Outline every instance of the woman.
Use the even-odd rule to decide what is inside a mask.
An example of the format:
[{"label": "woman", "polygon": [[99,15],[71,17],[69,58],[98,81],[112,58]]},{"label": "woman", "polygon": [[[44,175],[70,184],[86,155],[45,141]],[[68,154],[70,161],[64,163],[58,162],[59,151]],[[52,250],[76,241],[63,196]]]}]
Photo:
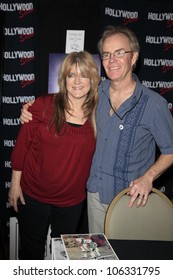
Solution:
[{"label": "woman", "polygon": [[98,96],[97,90],[100,79],[96,63],[92,57],[87,51],[82,52],[73,52],[66,56],[60,68],[58,81],[60,91],[56,94],[39,97],[30,108],[33,117],[32,121],[24,124],[21,128],[11,157],[12,167],[12,180],[9,195],[10,204],[18,214],[19,227],[21,239],[21,254],[20,259],[44,259],[45,242],[49,225],[51,225],[51,237],[56,237],[61,234],[76,233],[86,195],[86,184],[90,169],[92,158],[95,148],[95,137],[96,133],[95,118],[95,112]]}]

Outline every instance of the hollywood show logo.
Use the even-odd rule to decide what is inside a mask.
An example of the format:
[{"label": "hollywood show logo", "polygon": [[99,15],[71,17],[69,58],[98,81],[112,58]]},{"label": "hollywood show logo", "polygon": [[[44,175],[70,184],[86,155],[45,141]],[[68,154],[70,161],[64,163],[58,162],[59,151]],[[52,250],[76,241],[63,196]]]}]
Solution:
[{"label": "hollywood show logo", "polygon": [[21,96],[2,96],[2,103],[9,104],[14,104],[14,105],[19,103],[23,104],[21,103],[26,103],[30,101],[35,100],[35,96],[31,95],[33,96],[23,96],[19,95]]},{"label": "hollywood show logo", "polygon": [[162,44],[163,46],[163,51],[166,51],[164,52],[168,51],[173,48],[173,37],[169,36],[152,36],[146,35],[146,41],[145,39],[146,44],[154,44],[158,45]]},{"label": "hollywood show logo", "polygon": [[150,81],[144,80],[143,79],[142,84],[148,88],[153,89],[160,89],[160,94],[164,94],[168,92],[168,91],[172,91],[173,87],[173,81]]},{"label": "hollywood show logo", "polygon": [[19,15],[19,19],[23,19],[26,16],[34,12],[34,10],[33,3],[31,2],[29,3],[0,3],[0,10],[2,10],[8,12],[13,12],[18,11]]},{"label": "hollywood show logo", "polygon": [[119,18],[123,18],[123,25],[129,25],[127,24],[135,22],[139,21],[139,19],[138,12],[136,11],[131,11],[115,9],[109,7],[105,7],[105,15],[107,15],[113,17]]},{"label": "hollywood show logo", "polygon": [[15,27],[11,28],[5,28],[4,34],[6,35],[4,36],[14,36],[18,35],[20,39],[21,44],[22,43],[26,40],[31,38],[35,36],[34,29],[33,27],[26,27],[28,28],[22,27]]},{"label": "hollywood show logo", "polygon": [[21,73],[19,74],[4,74],[3,76],[3,80],[6,82],[20,82],[21,86],[21,88],[25,88],[25,87],[30,85],[36,82],[35,75],[34,73],[28,74]]},{"label": "hollywood show logo", "polygon": [[148,12],[148,20],[157,21],[164,21],[166,22],[166,26],[167,28],[171,28],[173,25],[173,13],[158,13]]},{"label": "hollywood show logo", "polygon": [[35,61],[35,55],[33,50],[29,50],[31,51],[8,51],[4,52],[4,58],[7,59],[12,60],[19,59],[21,67],[22,66],[23,66],[29,62],[33,61],[34,59]]},{"label": "hollywood show logo", "polygon": [[167,59],[158,59],[144,58],[144,63],[143,61],[144,66],[153,67],[161,67],[161,72],[164,73],[165,73],[173,69],[173,60]]}]

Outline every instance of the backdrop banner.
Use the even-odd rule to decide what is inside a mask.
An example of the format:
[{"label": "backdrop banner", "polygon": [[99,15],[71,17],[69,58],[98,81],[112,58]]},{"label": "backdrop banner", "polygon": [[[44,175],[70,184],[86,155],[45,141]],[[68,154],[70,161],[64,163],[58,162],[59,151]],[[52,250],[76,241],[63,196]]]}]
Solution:
[{"label": "backdrop banner", "polygon": [[[110,25],[123,25],[128,27],[134,31],[139,39],[140,47],[140,57],[135,71],[143,85],[155,91],[163,96],[168,102],[168,107],[173,115],[173,4],[167,1],[163,2],[164,1],[140,1],[106,0],[102,0],[101,9],[101,14],[102,32],[105,26]],[[158,186],[169,198],[173,199],[173,175],[172,177],[173,168],[170,168],[167,172],[154,182],[155,186]],[[104,73],[102,68],[102,75],[104,79]]]},{"label": "backdrop banner", "polygon": [[[136,71],[142,83],[165,97],[168,100],[169,108],[173,113],[173,7],[172,2],[162,1],[157,1],[99,0],[78,0],[72,1],[66,0],[60,1],[54,0],[20,1],[2,0],[0,3],[0,20],[1,26],[0,39],[1,56],[3,53],[3,60],[0,65],[1,69],[2,83],[1,91],[2,95],[1,103],[0,136],[0,221],[3,227],[5,239],[9,239],[9,217],[15,215],[8,202],[8,191],[10,186],[11,174],[11,151],[14,146],[20,126],[20,112],[23,103],[35,98],[48,92],[49,55],[57,53],[65,54],[66,38],[66,34],[67,30],[84,30],[85,36],[84,45],[84,49],[98,56],[97,43],[105,26],[112,24],[122,24],[127,26],[134,30],[139,39],[141,47],[141,52],[139,62]],[[172,196],[172,189],[173,181],[172,174],[173,170],[171,169],[157,182],[164,191],[166,187],[168,196]],[[104,78],[103,69],[100,75]]]},{"label": "backdrop banner", "polygon": [[3,28],[4,45],[3,50],[2,97],[2,107],[0,127],[0,155],[1,153],[0,162],[0,218],[3,229],[5,239],[8,238],[9,230],[9,217],[15,215],[15,214],[10,207],[8,200],[8,191],[10,186],[11,174],[11,151],[14,146],[20,125],[20,121],[19,117],[22,104],[23,103],[35,98],[35,90],[37,78],[35,71],[36,50],[35,46],[36,12],[33,1],[25,1],[21,2],[17,1],[4,1],[0,3],[0,9],[3,13],[5,18]]}]

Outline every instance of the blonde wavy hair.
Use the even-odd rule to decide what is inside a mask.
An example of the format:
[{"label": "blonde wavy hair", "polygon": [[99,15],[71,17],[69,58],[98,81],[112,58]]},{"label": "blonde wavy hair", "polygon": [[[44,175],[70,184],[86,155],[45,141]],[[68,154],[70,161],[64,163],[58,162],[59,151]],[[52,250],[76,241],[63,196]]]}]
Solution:
[{"label": "blonde wavy hair", "polygon": [[92,121],[91,122],[93,127],[94,133],[96,136],[96,128],[95,113],[98,101],[98,87],[100,80],[100,78],[97,65],[93,57],[89,52],[85,51],[78,52],[73,52],[67,55],[62,63],[60,67],[58,79],[59,88],[59,92],[54,95],[54,102],[53,121],[55,124],[57,133],[60,133],[62,127],[65,127],[66,120],[65,116],[65,112],[68,112],[70,109],[70,105],[68,97],[68,93],[66,85],[66,79],[70,72],[73,66],[78,66],[82,74],[86,77],[90,79],[91,85],[90,89],[88,93],[85,101],[82,106],[83,111],[85,117]]}]

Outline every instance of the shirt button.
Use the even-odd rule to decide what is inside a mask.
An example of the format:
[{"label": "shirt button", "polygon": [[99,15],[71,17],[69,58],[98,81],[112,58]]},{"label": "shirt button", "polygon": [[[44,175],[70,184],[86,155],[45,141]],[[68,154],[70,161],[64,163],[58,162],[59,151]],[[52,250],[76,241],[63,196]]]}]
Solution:
[{"label": "shirt button", "polygon": [[121,123],[121,125],[119,125],[119,129],[122,130],[124,129],[124,127]]}]

